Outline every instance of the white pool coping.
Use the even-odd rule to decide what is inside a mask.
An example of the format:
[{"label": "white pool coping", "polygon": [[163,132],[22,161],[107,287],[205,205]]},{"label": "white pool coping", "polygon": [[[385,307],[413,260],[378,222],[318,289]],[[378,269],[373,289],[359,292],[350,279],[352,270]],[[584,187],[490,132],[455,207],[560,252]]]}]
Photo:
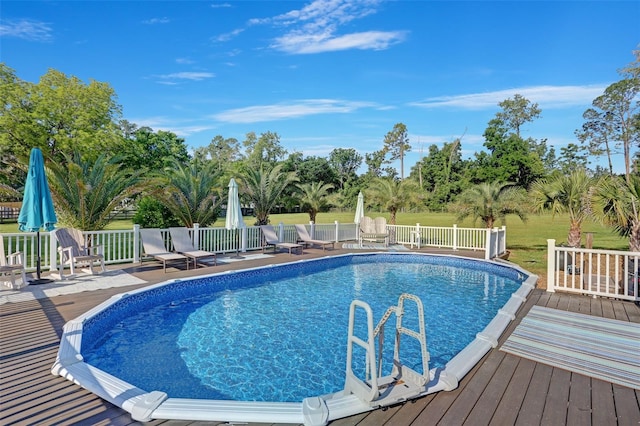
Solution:
[{"label": "white pool coping", "polygon": [[[65,324],[56,361],[51,372],[67,379],[130,413],[133,419],[139,421],[149,421],[153,419],[207,421],[287,423],[303,424],[309,426],[325,425],[329,421],[377,409],[353,395],[344,395],[342,391],[331,394],[306,399],[299,403],[234,401],[169,398],[164,392],[143,390],[86,363],[80,354],[83,323],[124,297],[183,280],[175,279],[113,296],[99,305]],[[397,255],[415,254],[436,257],[452,257],[507,266],[529,277],[511,297],[487,326],[476,337],[470,344],[447,363],[444,369],[430,369],[430,380],[425,391],[410,398],[415,399],[435,392],[452,390],[458,387],[459,381],[493,348],[497,347],[498,340],[530,293],[535,287],[538,277],[513,264],[502,261],[489,261],[449,255],[438,255],[408,252]],[[233,273],[237,271],[227,271],[200,277],[193,277],[185,280]],[[323,257],[366,256],[373,253],[363,253]],[[285,263],[281,265],[303,262],[314,262],[316,258]],[[262,266],[243,270],[257,270],[266,268]],[[379,253],[389,255],[388,251]]]}]

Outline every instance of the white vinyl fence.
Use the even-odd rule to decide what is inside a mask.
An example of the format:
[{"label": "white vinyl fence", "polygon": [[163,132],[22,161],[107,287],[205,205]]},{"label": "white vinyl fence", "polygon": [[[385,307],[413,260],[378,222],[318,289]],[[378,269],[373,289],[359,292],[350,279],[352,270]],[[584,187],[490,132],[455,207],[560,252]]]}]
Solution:
[{"label": "white vinyl fence", "polygon": [[[506,227],[490,229],[479,228],[439,227],[416,226],[387,225],[392,244],[403,244],[418,247],[432,247],[457,249],[483,250],[487,259],[494,258],[506,252]],[[226,253],[235,252],[238,246],[240,252],[261,250],[262,244],[260,227],[250,226],[234,232],[223,228],[200,228],[197,224],[189,230],[195,246],[201,249],[218,253]],[[102,245],[106,264],[139,262],[143,254],[139,233],[139,226],[135,225],[130,230],[84,231],[86,245]],[[6,254],[19,251],[24,254],[25,266],[28,271],[35,271],[37,263],[37,232],[2,233]],[[336,222],[331,224],[311,224],[306,225],[311,236],[316,239],[339,242],[346,241],[358,241],[358,225],[351,223],[345,224]],[[41,269],[55,271],[59,262],[57,242],[50,232],[40,232],[40,259]],[[297,235],[294,225],[285,225],[281,223],[274,226],[281,242],[297,242]],[[172,249],[168,230],[162,230],[167,248]]]},{"label": "white vinyl fence", "polygon": [[633,252],[564,247],[555,245],[555,240],[551,239],[548,241],[547,268],[547,291],[552,292],[559,291],[634,301],[639,301],[640,252]]}]

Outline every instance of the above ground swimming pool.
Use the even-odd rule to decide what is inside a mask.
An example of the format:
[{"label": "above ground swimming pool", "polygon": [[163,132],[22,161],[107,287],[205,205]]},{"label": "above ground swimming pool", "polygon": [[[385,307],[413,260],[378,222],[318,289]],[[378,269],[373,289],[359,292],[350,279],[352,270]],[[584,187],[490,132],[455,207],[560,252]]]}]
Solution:
[{"label": "above ground swimming pool", "polygon": [[[314,425],[374,408],[378,405],[344,393],[349,305],[354,298],[369,304],[376,321],[406,292],[417,296],[423,303],[430,371],[421,371],[420,345],[411,339],[402,341],[401,360],[431,380],[416,396],[457,387],[458,381],[494,344],[535,282],[527,272],[503,264],[448,256],[390,253],[336,256],[168,282],[116,296],[66,325],[57,362],[53,370],[132,413],[135,420],[158,418],[193,420],[293,422]],[[390,373],[393,357],[394,324],[387,323],[384,350],[383,375]],[[366,365],[364,352],[355,351],[353,361],[354,369],[364,376]],[[418,328],[418,313],[407,306],[406,328]],[[356,316],[355,335],[366,335],[366,318]]]}]

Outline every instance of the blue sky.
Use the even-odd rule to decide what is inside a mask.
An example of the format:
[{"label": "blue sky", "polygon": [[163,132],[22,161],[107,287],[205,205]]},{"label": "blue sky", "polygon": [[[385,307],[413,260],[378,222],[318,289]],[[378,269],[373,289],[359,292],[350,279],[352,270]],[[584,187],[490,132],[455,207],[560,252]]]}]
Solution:
[{"label": "blue sky", "polygon": [[463,135],[462,148],[465,159],[483,149],[483,131],[499,109],[497,103],[518,93],[540,106],[542,117],[520,129],[523,137],[544,138],[557,150],[575,140],[574,131],[583,125],[582,113],[607,86],[621,78],[616,71],[634,60],[632,51],[640,47],[640,1],[589,1],[390,1],[368,0],[267,1],[2,1],[0,8],[0,58],[24,80],[36,82],[50,67],[81,79],[107,82],[115,89],[125,119],[142,126],[171,131],[185,138],[188,147],[206,146],[216,134],[244,141],[246,132],[278,132],[287,151],[326,157],[334,148],[354,148],[362,154],[382,149],[385,134],[399,121],[407,125],[412,149],[405,160],[405,175],[431,144],[441,145]]}]

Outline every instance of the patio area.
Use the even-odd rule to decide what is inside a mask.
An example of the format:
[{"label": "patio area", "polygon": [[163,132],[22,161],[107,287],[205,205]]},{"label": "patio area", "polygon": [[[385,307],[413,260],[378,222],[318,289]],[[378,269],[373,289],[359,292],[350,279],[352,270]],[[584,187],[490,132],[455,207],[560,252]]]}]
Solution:
[{"label": "patio area", "polygon": [[[438,393],[392,407],[334,421],[332,425],[360,425],[364,426],[393,425],[500,425],[523,424],[636,425],[640,423],[640,391],[552,367],[500,351],[500,347],[532,306],[541,306],[640,324],[640,307],[630,302],[559,293],[549,293],[536,289],[531,294],[499,342],[498,348],[491,350],[461,382],[455,391]],[[305,249],[305,255],[247,256],[245,260],[231,262],[220,256],[218,266],[186,270],[169,269],[163,274],[161,265],[152,261],[137,264],[110,265],[109,275],[132,277],[119,286],[55,295],[33,288],[40,296],[0,305],[0,424],[13,425],[59,424],[64,425],[120,425],[141,424],[132,420],[129,414],[62,378],[53,376],[50,371],[56,356],[62,328],[65,323],[117,293],[167,280],[235,269],[352,252],[341,248],[325,252],[320,249]],[[471,257],[483,257],[483,252],[422,249],[426,253],[452,254]],[[153,421],[147,424],[182,425],[229,424],[224,422]],[[90,286],[89,282],[78,284]]]}]

